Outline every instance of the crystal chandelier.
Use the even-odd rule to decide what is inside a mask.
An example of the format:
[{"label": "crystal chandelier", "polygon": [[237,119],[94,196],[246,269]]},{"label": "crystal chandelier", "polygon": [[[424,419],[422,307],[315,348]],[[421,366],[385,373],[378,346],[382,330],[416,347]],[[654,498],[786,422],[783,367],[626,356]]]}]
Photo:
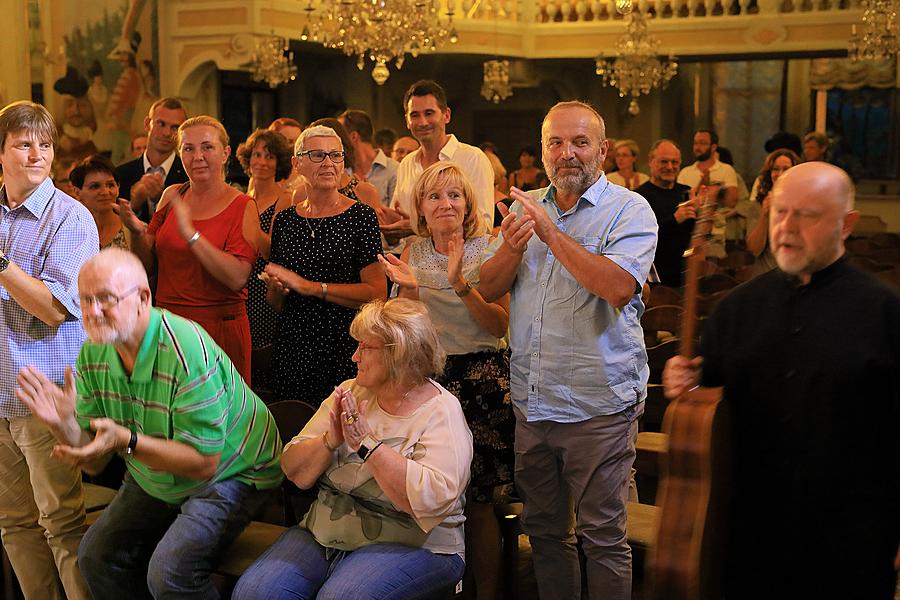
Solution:
[{"label": "crystal chandelier", "polygon": [[314,0],[309,0],[305,9],[310,19],[313,12],[318,12],[318,17],[312,25],[313,32],[306,26],[300,36],[301,41],[312,40],[330,48],[339,49],[347,55],[357,57],[357,66],[361,71],[365,66],[367,59],[375,63],[371,75],[378,85],[384,84],[390,74],[387,64],[392,61],[397,69],[401,69],[407,52],[415,58],[422,52],[434,51],[447,42],[456,43],[459,37],[452,23],[453,11],[441,14],[438,0],[317,0],[318,8],[313,6]]},{"label": "crystal chandelier", "polygon": [[506,99],[512,95],[512,88],[509,82],[509,60],[490,60],[483,63],[483,84],[481,90],[481,95],[487,100],[497,104]]},{"label": "crystal chandelier", "polygon": [[855,62],[865,60],[879,61],[892,58],[900,52],[900,47],[898,43],[896,17],[897,17],[898,0],[862,0],[861,4],[864,10],[862,18],[861,35],[857,31],[857,25],[852,25],[851,35],[848,44],[848,54],[851,60]]},{"label": "crystal chandelier", "polygon": [[293,52],[289,52],[289,42],[285,37],[271,36],[257,40],[256,47],[249,63],[252,80],[266,82],[270,87],[274,88],[286,82],[295,80],[297,75],[297,67],[294,63]]},{"label": "crystal chandelier", "polygon": [[604,84],[616,87],[620,97],[632,96],[627,111],[632,115],[637,115],[640,111],[637,99],[640,95],[646,95],[656,88],[664,88],[677,73],[677,63],[671,55],[666,61],[658,58],[659,39],[648,34],[646,20],[639,11],[631,12],[632,4],[631,0],[616,0],[616,9],[625,14],[626,34],[619,38],[616,45],[616,56],[608,58],[601,54],[595,59],[596,74],[603,79]]}]

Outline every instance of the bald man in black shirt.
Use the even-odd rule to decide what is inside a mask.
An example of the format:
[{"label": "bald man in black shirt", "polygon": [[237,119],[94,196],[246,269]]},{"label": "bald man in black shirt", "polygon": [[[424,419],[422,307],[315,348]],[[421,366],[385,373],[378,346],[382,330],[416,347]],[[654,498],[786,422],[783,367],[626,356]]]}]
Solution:
[{"label": "bald man in black shirt", "polygon": [[844,255],[844,243],[859,215],[852,208],[853,186],[842,169],[820,162],[797,165],[778,180],[773,195],[769,234],[778,268],[736,289],[718,305],[704,328],[699,359],[672,358],[663,375],[667,395],[674,398],[697,384],[724,387],[724,400],[731,410],[733,467],[731,542],[727,556],[730,598],[788,598],[893,599],[896,575],[893,565],[900,535],[900,294],[852,266]]}]

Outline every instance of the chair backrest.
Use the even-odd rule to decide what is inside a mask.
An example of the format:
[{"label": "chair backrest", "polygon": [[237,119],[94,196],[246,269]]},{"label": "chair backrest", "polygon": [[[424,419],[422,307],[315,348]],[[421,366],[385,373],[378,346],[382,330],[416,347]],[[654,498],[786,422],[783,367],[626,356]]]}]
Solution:
[{"label": "chair backrest", "polygon": [[297,400],[283,400],[268,405],[269,410],[275,419],[283,443],[287,443],[299,433],[316,412],[316,408],[305,402]]},{"label": "chair backrest", "polygon": [[681,306],[673,305],[661,305],[648,308],[641,317],[641,324],[645,332],[654,332],[665,331],[677,336],[680,329],[681,321],[684,311]]},{"label": "chair backrest", "polygon": [[661,285],[652,285],[647,305],[648,307],[667,305],[674,305],[681,306],[682,298],[680,291],[672,287]]},{"label": "chair backrest", "polygon": [[706,295],[725,290],[729,290],[738,285],[737,279],[722,273],[715,273],[717,274],[708,275],[701,278],[698,283],[699,287],[699,292]]},{"label": "chair backrest", "polygon": [[729,294],[731,290],[727,289],[704,296],[698,297],[697,310],[698,317],[704,318],[709,316],[717,303]]}]

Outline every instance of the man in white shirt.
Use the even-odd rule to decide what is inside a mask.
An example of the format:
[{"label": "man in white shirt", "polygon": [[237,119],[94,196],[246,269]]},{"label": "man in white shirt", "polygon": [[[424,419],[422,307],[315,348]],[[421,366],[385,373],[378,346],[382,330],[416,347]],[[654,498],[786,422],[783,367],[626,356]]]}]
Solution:
[{"label": "man in white shirt", "polygon": [[163,98],[153,103],[145,120],[145,128],[147,132],[147,147],[142,156],[118,166],[116,170],[116,178],[120,186],[120,197],[130,200],[132,209],[142,221],[149,222],[152,217],[162,192],[167,186],[188,181],[176,149],[178,128],[187,118],[186,110],[178,98]]},{"label": "man in white shirt", "polygon": [[725,191],[724,203],[727,208],[735,208],[738,198],[738,190],[737,175],[733,167],[719,161],[717,152],[718,146],[718,135],[713,130],[696,130],[693,139],[693,151],[696,162],[682,169],[676,182],[690,186],[695,192],[700,184],[718,186]]},{"label": "man in white shirt", "polygon": [[376,148],[373,143],[374,130],[371,119],[364,111],[351,109],[343,112],[338,118],[347,130],[354,150],[355,164],[346,166],[352,168],[352,172],[358,177],[370,183],[378,190],[381,206],[389,206],[394,192],[399,163],[386,155],[380,148]]},{"label": "man in white shirt", "polygon": [[404,107],[408,129],[420,144],[419,148],[406,156],[400,164],[392,204],[399,218],[393,222],[382,225],[382,231],[390,243],[412,234],[407,216],[414,201],[413,192],[416,181],[424,169],[441,160],[457,163],[469,179],[476,194],[475,205],[488,227],[492,227],[494,210],[493,171],[488,159],[479,148],[460,142],[455,135],[445,133],[451,118],[451,110],[447,104],[446,93],[440,85],[430,80],[420,80],[412,85],[404,95]]}]

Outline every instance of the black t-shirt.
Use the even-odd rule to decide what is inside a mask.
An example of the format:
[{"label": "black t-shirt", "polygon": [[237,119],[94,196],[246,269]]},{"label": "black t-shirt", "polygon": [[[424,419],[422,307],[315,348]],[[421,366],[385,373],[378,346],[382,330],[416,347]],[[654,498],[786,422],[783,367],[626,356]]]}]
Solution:
[{"label": "black t-shirt", "polygon": [[689,219],[680,224],[673,218],[679,204],[686,200],[690,187],[676,182],[672,189],[661,188],[649,181],[633,190],[647,200],[656,217],[658,224],[658,240],[654,262],[657,271],[663,284],[676,288],[682,286],[683,268],[683,253],[690,243],[694,220]]}]

